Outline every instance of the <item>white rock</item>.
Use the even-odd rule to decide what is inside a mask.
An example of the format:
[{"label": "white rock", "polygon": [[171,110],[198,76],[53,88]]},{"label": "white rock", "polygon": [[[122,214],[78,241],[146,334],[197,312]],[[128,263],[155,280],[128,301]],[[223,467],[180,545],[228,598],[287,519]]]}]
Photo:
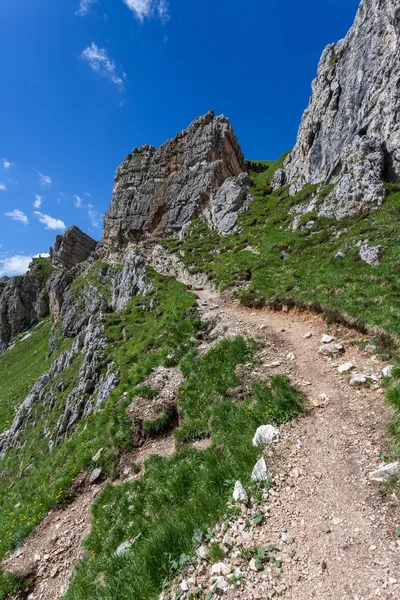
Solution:
[{"label": "white rock", "polygon": [[240,481],[236,481],[233,494],[233,498],[235,502],[244,503],[242,504],[247,504],[249,500],[248,495],[245,489],[241,483]]},{"label": "white rock", "polygon": [[196,555],[197,553],[198,558],[202,559],[206,559],[208,555],[208,551],[206,546],[205,545],[201,545],[197,550]]},{"label": "white rock", "polygon": [[218,577],[215,583],[215,586],[216,590],[225,591],[228,589],[228,583],[224,577],[220,576],[221,577]]},{"label": "white rock", "polygon": [[400,464],[398,461],[388,464],[369,474],[369,480],[380,483],[387,482],[392,476],[396,476],[400,474]]},{"label": "white rock", "polygon": [[361,385],[366,383],[369,381],[377,382],[378,378],[374,375],[364,374],[356,374],[354,375],[353,375],[350,381],[350,385]]},{"label": "white rock", "polygon": [[332,336],[327,334],[325,334],[322,336],[321,343],[326,344],[328,344],[334,341],[336,339]]},{"label": "white rock", "polygon": [[267,469],[266,465],[265,460],[266,459],[262,458],[257,461],[257,462],[253,470],[252,475],[252,480],[255,481],[264,481],[268,479]]},{"label": "white rock", "polygon": [[256,565],[255,559],[253,558],[252,558],[249,563],[249,566],[250,570],[255,571],[255,572],[259,571],[259,570]]},{"label": "white rock", "polygon": [[284,531],[281,535],[281,538],[283,542],[289,545],[290,545],[293,543],[294,539],[293,537],[289,535],[285,532]]},{"label": "white rock", "polygon": [[326,355],[337,355],[340,353],[344,352],[344,348],[343,344],[339,343],[331,343],[320,347],[320,352]]},{"label": "white rock", "polygon": [[312,337],[312,333],[311,332],[307,332],[303,337],[305,338],[303,339],[310,339]]},{"label": "white rock", "polygon": [[394,366],[392,365],[390,366],[388,366],[382,369],[382,375],[385,377],[391,377],[392,375],[393,370]]},{"label": "white rock", "polygon": [[394,577],[389,577],[388,582],[389,580],[389,584],[394,585],[397,583],[397,579],[393,578]]},{"label": "white rock", "polygon": [[127,552],[131,547],[132,546],[132,542],[130,541],[126,541],[122,543],[121,543],[116,550],[115,553],[116,556],[120,556]]},{"label": "white rock", "polygon": [[185,592],[189,591],[189,587],[187,581],[183,580],[180,585],[181,590],[184,592]]},{"label": "white rock", "polygon": [[99,459],[104,449],[102,447],[92,458],[91,460],[94,462],[97,462]]},{"label": "white rock", "polygon": [[292,352],[291,352],[287,354],[287,360],[291,360],[291,361],[295,360],[295,354]]},{"label": "white rock", "polygon": [[231,573],[232,571],[231,567],[223,562],[219,562],[212,565],[211,570],[211,574],[213,575],[222,576],[220,575],[225,576]]},{"label": "white rock", "polygon": [[348,362],[343,364],[338,367],[338,372],[342,374],[343,373],[350,371],[355,368],[354,364],[350,362]]},{"label": "white rock", "polygon": [[266,445],[275,442],[279,442],[279,433],[277,429],[272,425],[268,424],[269,425],[264,425],[259,427],[256,432],[253,438],[253,446],[257,447]]}]

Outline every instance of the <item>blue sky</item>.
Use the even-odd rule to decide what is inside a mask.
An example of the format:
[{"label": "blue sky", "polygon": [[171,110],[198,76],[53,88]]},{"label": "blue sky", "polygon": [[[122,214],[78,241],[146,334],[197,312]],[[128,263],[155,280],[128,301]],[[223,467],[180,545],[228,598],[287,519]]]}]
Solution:
[{"label": "blue sky", "polygon": [[0,147],[0,275],[24,272],[30,256],[45,252],[65,227],[76,224],[97,239],[101,237],[102,217],[110,202],[114,172],[126,153],[136,146],[149,143],[157,146],[187,126],[195,117],[211,109],[230,117],[247,158],[275,159],[294,145],[301,115],[308,102],[311,84],[323,46],[343,37],[353,21],[359,0],[310,0],[305,3],[289,0],[283,3],[265,0],[17,0],[2,3],[0,10],[0,52],[2,57],[0,107],[2,118]]}]

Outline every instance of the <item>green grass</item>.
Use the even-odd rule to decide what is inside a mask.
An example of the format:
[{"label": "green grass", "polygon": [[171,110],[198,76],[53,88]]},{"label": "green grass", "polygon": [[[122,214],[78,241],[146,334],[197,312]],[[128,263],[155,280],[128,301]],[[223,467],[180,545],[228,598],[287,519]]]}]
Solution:
[{"label": "green grass", "polygon": [[[319,202],[330,192],[331,186],[319,189],[315,186],[307,186],[296,196],[290,197],[286,186],[274,192],[269,187],[274,168],[270,167],[266,172],[252,175],[253,186],[251,192],[254,198],[247,211],[241,214],[239,220],[240,230],[224,238],[209,230],[202,220],[195,221],[182,241],[175,237],[165,240],[164,244],[170,251],[182,254],[185,265],[192,273],[203,272],[222,290],[232,288],[244,304],[251,306],[275,305],[285,303],[322,309],[334,319],[341,314],[350,316],[358,326],[376,326],[395,337],[400,337],[400,219],[400,186],[388,184],[388,197],[378,211],[338,222],[327,218],[316,218],[315,212],[303,217],[299,230],[293,231],[291,225],[295,215],[289,212],[294,206],[309,200],[313,194],[318,194]],[[369,244],[382,244],[385,250],[382,263],[374,268],[359,260],[357,242],[367,239]],[[333,257],[341,249],[345,254],[345,260],[335,262]],[[309,228],[300,227],[312,219],[315,223]],[[250,245],[256,253],[246,250]]]},{"label": "green grass", "polygon": [[[48,347],[48,338],[51,328],[50,322],[45,320],[32,329],[28,338],[22,341],[17,340],[15,345],[0,357],[0,371],[1,375],[0,386],[0,432],[8,428],[11,423],[16,411],[40,375],[49,368],[53,359],[46,359]],[[20,340],[27,334],[19,335]]]},{"label": "green grass", "polygon": [[[93,524],[91,533],[85,543],[86,558],[80,565],[64,600],[111,599],[149,600],[157,598],[164,583],[171,577],[182,562],[189,561],[194,547],[193,536],[197,539],[207,532],[208,527],[226,511],[226,503],[231,497],[235,480],[240,478],[246,485],[250,485],[250,475],[258,454],[252,443],[252,438],[257,427],[269,420],[279,423],[302,411],[303,394],[292,388],[287,377],[277,376],[263,384],[262,392],[240,401],[229,396],[229,390],[242,382],[235,374],[236,365],[245,363],[250,370],[257,346],[240,338],[221,342],[201,359],[190,352],[181,360],[181,367],[185,377],[179,393],[179,409],[181,424],[175,431],[178,447],[176,454],[170,459],[153,456],[146,462],[144,476],[139,480],[116,487],[109,485],[100,496],[93,507]],[[115,550],[124,541],[140,536],[131,551],[120,557],[115,556]],[[197,450],[188,443],[205,437],[211,437],[211,446],[205,450]]]},{"label": "green grass", "polygon": [[[76,475],[93,466],[91,458],[100,448],[104,448],[99,464],[105,475],[114,476],[121,453],[132,446],[132,432],[125,410],[135,395],[144,376],[157,366],[175,364],[191,347],[193,336],[201,324],[192,312],[195,297],[173,279],[159,276],[149,270],[148,279],[153,289],[146,297],[136,296],[122,312],[109,314],[106,331],[109,340],[107,362],[114,361],[121,374],[121,383],[104,404],[99,412],[82,420],[70,438],[50,452],[45,430],[54,426],[64,411],[66,398],[77,383],[77,377],[83,357],[78,356],[53,384],[63,383],[64,389],[55,393],[52,407],[37,407],[37,418],[32,420],[22,435],[20,449],[10,449],[1,463],[0,494],[0,560],[8,551],[16,548],[48,512],[51,507],[59,506],[69,500],[71,482]],[[6,598],[17,583],[0,576],[0,599]],[[37,345],[44,348],[46,337],[43,330],[43,337]],[[26,389],[20,397],[14,396],[16,404],[22,402]]]}]

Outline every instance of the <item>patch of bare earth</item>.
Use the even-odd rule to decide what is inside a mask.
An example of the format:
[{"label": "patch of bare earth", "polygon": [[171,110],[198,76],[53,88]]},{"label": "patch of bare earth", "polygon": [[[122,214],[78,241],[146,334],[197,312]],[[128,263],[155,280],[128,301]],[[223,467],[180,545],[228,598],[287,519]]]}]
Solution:
[{"label": "patch of bare earth", "polygon": [[[309,400],[306,415],[280,428],[281,441],[277,446],[270,468],[275,481],[267,506],[264,525],[256,529],[247,545],[266,546],[276,543],[282,563],[281,570],[269,565],[257,573],[247,569],[245,585],[226,594],[226,598],[257,599],[272,597],[277,593],[293,600],[328,599],[400,599],[400,544],[396,535],[396,521],[399,517],[399,499],[393,494],[383,498],[379,486],[369,481],[368,474],[381,464],[380,454],[387,450],[390,442],[385,431],[391,414],[385,405],[383,391],[380,384],[369,388],[350,386],[350,373],[339,374],[338,366],[346,362],[353,362],[357,373],[373,374],[379,377],[384,363],[375,355],[360,348],[361,334],[341,327],[327,327],[320,317],[311,314],[248,310],[230,298],[218,296],[208,291],[198,292],[200,304],[218,306],[215,310],[231,332],[265,339],[266,345],[262,354],[263,364],[257,371],[257,378],[277,372],[287,374],[292,382],[305,391]],[[344,345],[345,353],[337,358],[328,358],[319,352],[322,336],[328,332]],[[284,531],[294,540],[290,545],[282,541]]]},{"label": "patch of bare earth", "polygon": [[90,530],[90,508],[95,498],[104,485],[84,486],[80,487],[76,499],[62,510],[51,510],[34,531],[17,550],[7,556],[2,563],[3,571],[15,573],[24,578],[33,577],[33,586],[29,596],[29,600],[54,600],[61,597],[66,591],[76,565],[83,555],[81,549],[83,540],[87,537]]}]

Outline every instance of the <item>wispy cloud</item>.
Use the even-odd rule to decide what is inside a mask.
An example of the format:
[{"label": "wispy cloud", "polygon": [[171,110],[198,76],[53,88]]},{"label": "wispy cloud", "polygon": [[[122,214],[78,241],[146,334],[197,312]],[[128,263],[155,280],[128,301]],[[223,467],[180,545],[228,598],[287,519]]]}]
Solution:
[{"label": "wispy cloud", "polygon": [[63,221],[61,220],[42,213],[38,211],[34,211],[34,214],[39,217],[38,218],[41,223],[44,224],[46,229],[53,230],[59,230],[63,231],[67,228],[66,227]]},{"label": "wispy cloud", "polygon": [[12,219],[12,220],[20,222],[26,225],[30,222],[27,216],[19,209],[14,209],[13,211],[7,212],[5,213],[5,217],[6,216]]},{"label": "wispy cloud", "polygon": [[51,186],[52,182],[51,178],[47,175],[41,174],[43,173],[38,172],[39,178],[39,183],[43,188]]},{"label": "wispy cloud", "polygon": [[35,194],[35,200],[33,204],[34,208],[40,208],[43,202],[44,198],[44,197],[37,194]]},{"label": "wispy cloud", "polygon": [[74,203],[75,207],[80,208],[82,208],[83,205],[81,197],[77,195],[75,195],[73,196],[74,200]]},{"label": "wispy cloud", "polygon": [[129,7],[138,19],[143,22],[145,18],[152,18],[157,17],[161,19],[164,24],[170,19],[169,10],[169,6],[167,0],[123,0],[125,4]]},{"label": "wispy cloud", "polygon": [[123,78],[124,78],[124,74],[119,75],[114,61],[110,59],[105,49],[99,47],[94,43],[82,52],[81,57],[88,62],[89,65],[93,70],[113,83],[122,91],[125,89]]},{"label": "wispy cloud", "polygon": [[0,277],[7,275],[8,276],[15,276],[20,275],[26,272],[33,258],[36,258],[40,256],[44,258],[49,256],[49,253],[42,253],[32,256],[20,254],[0,259]]},{"label": "wispy cloud", "polygon": [[3,168],[7,170],[15,166],[15,163],[13,163],[4,158],[4,159],[1,160]]},{"label": "wispy cloud", "polygon": [[92,227],[96,228],[100,226],[102,217],[95,209],[95,208],[92,204],[88,204],[88,215],[91,221]]},{"label": "wispy cloud", "polygon": [[96,0],[81,0],[80,3],[79,7],[75,13],[76,15],[81,16],[85,16],[89,10],[90,6],[96,2],[98,1]]},{"label": "wispy cloud", "polygon": [[6,191],[7,189],[6,185],[4,183],[0,183],[0,191]]}]

